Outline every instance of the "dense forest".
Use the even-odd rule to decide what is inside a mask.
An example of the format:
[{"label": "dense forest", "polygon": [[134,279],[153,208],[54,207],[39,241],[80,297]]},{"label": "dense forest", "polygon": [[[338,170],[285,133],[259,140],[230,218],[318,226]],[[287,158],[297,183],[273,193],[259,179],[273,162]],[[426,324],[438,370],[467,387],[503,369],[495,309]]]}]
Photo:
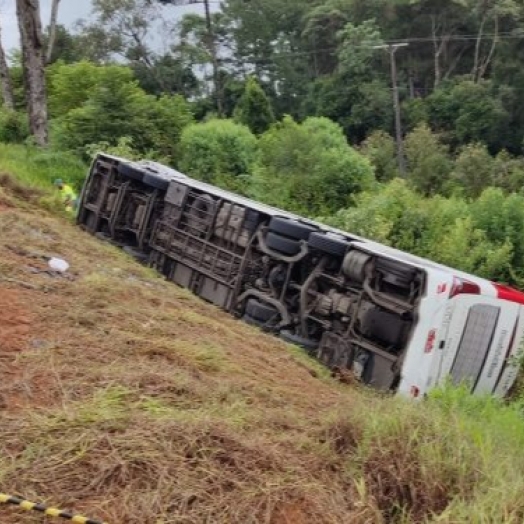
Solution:
[{"label": "dense forest", "polygon": [[[514,0],[228,0],[218,3],[205,0],[92,0],[93,14],[70,30],[60,24],[59,0],[50,24],[42,30],[39,9],[31,13],[33,26],[24,22],[24,0],[17,0],[23,50],[0,54],[0,74],[4,104],[0,112],[0,142],[26,144],[38,162],[70,162],[72,179],[80,184],[85,172],[76,167],[101,149],[134,158],[146,156],[177,167],[187,174],[388,244],[477,274],[517,285],[524,285],[524,107],[520,102],[524,86],[524,3]],[[201,14],[177,15],[180,4],[201,4]],[[36,41],[23,43],[28,27],[36,28]],[[41,82],[34,76],[35,64],[43,66]]]}]

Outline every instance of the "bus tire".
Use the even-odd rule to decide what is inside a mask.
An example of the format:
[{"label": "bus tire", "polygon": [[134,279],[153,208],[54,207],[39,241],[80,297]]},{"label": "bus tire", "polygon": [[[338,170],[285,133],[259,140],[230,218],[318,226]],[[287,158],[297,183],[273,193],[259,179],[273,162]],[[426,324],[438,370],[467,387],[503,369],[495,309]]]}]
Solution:
[{"label": "bus tire", "polygon": [[309,238],[308,243],[309,247],[323,253],[335,256],[344,256],[349,245],[347,241],[342,238],[338,238],[321,233],[312,233]]},{"label": "bus tire", "polygon": [[269,249],[273,250],[288,256],[293,256],[299,253],[300,249],[300,245],[298,241],[281,236],[271,232],[269,232],[266,237],[266,244]]},{"label": "bus tire", "polygon": [[306,225],[293,220],[277,217],[273,217],[269,224],[269,230],[275,233],[297,240],[307,240],[312,233],[318,230],[311,226]]},{"label": "bus tire", "polygon": [[267,322],[273,318],[278,314],[278,311],[272,306],[256,299],[249,299],[246,304],[245,313],[248,316],[256,320],[264,323]]},{"label": "bus tire", "polygon": [[347,254],[344,259],[342,267],[343,272],[349,279],[358,283],[362,284],[366,278],[366,267],[371,258],[368,254],[354,250],[350,250]]}]

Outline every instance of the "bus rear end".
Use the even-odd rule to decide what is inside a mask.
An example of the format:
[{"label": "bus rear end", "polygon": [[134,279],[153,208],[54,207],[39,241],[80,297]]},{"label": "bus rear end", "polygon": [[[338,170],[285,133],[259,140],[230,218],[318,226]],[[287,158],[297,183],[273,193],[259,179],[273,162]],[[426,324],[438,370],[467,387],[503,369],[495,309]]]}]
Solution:
[{"label": "bus rear end", "polygon": [[[509,392],[518,374],[518,358],[524,335],[524,293],[482,279],[451,276],[447,279],[440,275],[425,300],[433,310],[433,314],[420,317],[421,321],[418,327],[418,347],[410,347],[407,353],[400,390],[413,396],[418,396],[449,378],[454,385],[467,384],[472,394],[493,394],[504,397]],[[425,336],[423,348],[419,342]]]}]

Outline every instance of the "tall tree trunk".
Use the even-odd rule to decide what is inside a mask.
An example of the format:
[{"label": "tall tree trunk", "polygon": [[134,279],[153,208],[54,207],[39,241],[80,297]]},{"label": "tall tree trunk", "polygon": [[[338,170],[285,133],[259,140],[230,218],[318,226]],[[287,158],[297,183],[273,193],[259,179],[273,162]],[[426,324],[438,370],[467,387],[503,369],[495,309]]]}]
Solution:
[{"label": "tall tree trunk", "polygon": [[0,29],[0,81],[4,105],[9,109],[14,109],[14,98],[11,80],[7,62],[3,46],[1,40],[1,26]]},{"label": "tall tree trunk", "polygon": [[53,0],[52,3],[51,15],[49,29],[49,38],[47,50],[46,55],[46,63],[50,63],[51,61],[55,43],[56,39],[57,23],[58,15],[58,11],[60,0]]},{"label": "tall tree trunk", "polygon": [[495,16],[494,24],[495,24],[493,40],[488,55],[482,63],[479,68],[477,79],[478,81],[483,79],[491,62],[494,55],[495,51],[498,41],[499,27],[499,23],[498,16]]},{"label": "tall tree trunk", "polygon": [[217,112],[220,117],[223,114],[222,93],[219,76],[219,69],[215,37],[212,25],[211,13],[209,0],[203,0],[205,11],[206,25],[207,31],[208,49],[211,55],[213,72],[213,78],[217,108]]},{"label": "tall tree trunk", "polygon": [[16,0],[18,24],[20,32],[22,52],[23,68],[30,131],[37,145],[44,147],[48,145],[48,124],[46,90],[44,63],[44,54],[39,0]]},{"label": "tall tree trunk", "polygon": [[482,19],[479,28],[476,40],[475,49],[473,70],[472,71],[472,78],[475,83],[478,79],[478,75],[480,66],[480,52],[483,35],[484,28],[486,21],[487,16],[485,15]]},{"label": "tall tree trunk", "polygon": [[432,24],[432,38],[434,50],[434,87],[437,88],[441,80],[441,69],[440,58],[442,51],[442,42],[439,44],[437,32],[437,25],[436,21],[435,16],[431,16]]}]

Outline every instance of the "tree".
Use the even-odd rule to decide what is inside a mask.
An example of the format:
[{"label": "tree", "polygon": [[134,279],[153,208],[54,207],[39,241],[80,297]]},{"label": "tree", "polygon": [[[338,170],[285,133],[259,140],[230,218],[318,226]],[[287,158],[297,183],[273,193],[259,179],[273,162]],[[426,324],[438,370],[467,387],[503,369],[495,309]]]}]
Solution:
[{"label": "tree", "polygon": [[320,75],[331,74],[336,70],[337,64],[336,50],[338,42],[337,37],[339,31],[343,29],[348,20],[347,14],[340,9],[336,2],[329,2],[326,4],[315,7],[305,15],[304,20],[305,26],[301,35],[311,52],[312,65],[315,78]]},{"label": "tree", "polygon": [[504,105],[504,101],[491,81],[480,81],[476,83],[471,80],[457,79],[456,81],[443,84],[428,97],[426,101],[429,122],[432,127],[445,135],[447,142],[455,148],[463,144],[474,142],[484,142],[492,152],[498,152],[510,138],[510,115]]},{"label": "tree", "polygon": [[[478,20],[478,28],[475,46],[474,59],[471,75],[473,80],[478,82],[484,78],[488,69],[492,62],[499,39],[500,20],[505,17],[518,18],[520,13],[520,7],[517,1],[510,0],[465,0],[465,2],[476,16]],[[486,38],[486,26],[492,24],[491,35],[487,38],[491,41],[487,47],[483,45]],[[483,47],[485,48],[484,54]]]},{"label": "tree", "polygon": [[[181,97],[164,95],[158,98],[146,94],[133,79],[132,70],[122,66],[99,66],[83,63],[63,67],[72,69],[75,74],[60,74],[53,82],[53,98],[60,115],[56,123],[56,140],[59,146],[87,157],[90,144],[105,142],[111,146],[115,146],[122,137],[130,138],[137,153],[150,155],[150,153],[168,163],[173,164],[178,160],[178,145],[182,129],[192,121],[192,115],[188,103]],[[80,74],[90,66],[95,73],[88,78],[91,84],[80,82],[85,78]],[[59,106],[61,93],[70,94],[64,102],[69,109],[65,112]],[[78,89],[69,89],[78,85]]]},{"label": "tree", "polygon": [[396,145],[392,136],[382,131],[374,131],[363,143],[361,149],[361,153],[370,160],[375,169],[375,174],[378,181],[382,182],[386,182],[398,176],[397,162],[396,157]]},{"label": "tree", "polygon": [[451,174],[451,179],[460,185],[464,191],[465,196],[475,198],[479,196],[486,187],[493,185],[494,179],[494,160],[489,153],[485,145],[477,143],[478,144],[470,144],[463,147],[455,161],[453,170]]},{"label": "tree", "polygon": [[177,93],[189,98],[197,94],[199,87],[199,82],[191,67],[186,65],[181,59],[171,54],[165,54],[161,56],[156,56],[152,58],[152,66],[148,67],[140,62],[133,63],[131,67],[140,85],[147,93],[159,96],[163,93],[173,94]]},{"label": "tree", "polygon": [[210,1],[208,0],[156,0],[165,5],[177,5],[200,4],[204,4],[205,18],[205,29],[206,27],[204,42],[211,58],[213,73],[214,92],[215,96],[217,113],[220,117],[223,113],[222,94],[222,89],[220,83],[220,78],[219,63],[215,31],[213,25],[213,19],[211,14]]},{"label": "tree", "polygon": [[348,145],[340,126],[326,118],[308,118],[301,125],[288,116],[273,126],[259,138],[260,153],[250,189],[251,195],[255,198],[280,207],[308,216],[328,215],[351,204],[356,194],[371,187],[374,181],[373,169],[369,161]]},{"label": "tree", "polygon": [[[61,24],[57,24],[55,28],[54,43],[52,47],[51,55],[46,58],[46,65],[48,66],[53,64],[59,60],[65,63],[71,63],[86,59],[90,59],[94,58],[90,54],[84,38],[78,34],[74,34]],[[51,28],[48,26],[44,32],[44,44],[46,49],[50,49],[49,44],[51,36],[50,33]]]},{"label": "tree", "polygon": [[0,27],[0,81],[2,93],[3,100],[4,104],[7,109],[14,109],[14,97],[9,70],[3,46],[1,39],[1,25]]},{"label": "tree", "polygon": [[414,188],[425,195],[429,195],[443,192],[446,188],[452,166],[447,149],[440,141],[438,135],[433,134],[430,128],[423,123],[407,135],[405,142],[405,150],[408,166],[408,174],[407,178]]},{"label": "tree", "polygon": [[506,191],[510,192],[521,193],[524,187],[524,157],[515,157],[509,154],[506,150],[501,150],[493,160],[493,185],[502,188]]},{"label": "tree", "polygon": [[380,29],[374,20],[367,20],[361,24],[357,25],[348,22],[338,34],[341,43],[338,51],[339,63],[339,69],[346,79],[350,81],[362,80],[368,81],[372,79],[374,66],[377,62],[377,54],[373,47],[383,44]]},{"label": "tree", "polygon": [[257,142],[255,137],[247,127],[229,120],[222,120],[214,119],[207,122],[188,126],[182,133],[180,146],[181,150],[180,169],[190,175],[202,180],[237,190],[243,191],[243,178],[251,174],[257,151]]},{"label": "tree", "polygon": [[311,0],[295,0],[291,1],[271,0],[244,2],[244,0],[226,0],[222,5],[224,24],[227,29],[227,36],[223,44],[228,50],[229,62],[241,76],[254,75],[260,83],[269,87],[268,92],[272,98],[272,105],[277,115],[285,114],[298,115],[302,100],[307,91],[307,85],[310,78],[310,56],[309,49],[305,49],[301,34],[304,27],[304,17],[311,8]]},{"label": "tree", "polygon": [[271,104],[265,93],[254,77],[249,77],[246,83],[243,95],[238,102],[235,108],[234,115],[235,120],[249,127],[254,134],[259,135],[266,131],[275,119]]},{"label": "tree", "polygon": [[117,55],[131,62],[140,62],[153,73],[154,67],[152,58],[154,54],[149,47],[151,26],[153,21],[158,17],[158,9],[148,0],[93,0],[93,6],[94,20],[89,22],[81,21],[80,26],[82,36],[88,47],[92,47],[92,54],[98,55],[102,60],[106,60],[112,56]]},{"label": "tree", "polygon": [[56,39],[57,27],[58,11],[60,0],[52,0],[51,15],[49,27],[49,36],[47,45],[46,58],[46,63],[50,63],[53,55],[54,47]]},{"label": "tree", "polygon": [[23,62],[24,79],[29,120],[30,132],[38,146],[48,146],[48,126],[45,73],[44,68],[44,53],[39,0],[16,0],[18,24],[20,32]]}]

